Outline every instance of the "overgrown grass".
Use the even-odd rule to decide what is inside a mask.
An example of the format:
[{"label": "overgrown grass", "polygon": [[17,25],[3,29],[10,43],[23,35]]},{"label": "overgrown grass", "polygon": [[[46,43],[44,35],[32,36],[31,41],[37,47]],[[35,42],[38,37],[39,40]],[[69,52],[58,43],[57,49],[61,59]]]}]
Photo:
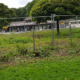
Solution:
[{"label": "overgrown grass", "polygon": [[[30,32],[18,34],[14,34],[14,33],[7,35],[0,35],[0,51],[1,53],[4,52],[16,51],[18,47],[17,46],[19,43],[20,45],[23,49],[25,45],[25,48],[29,50],[33,50],[33,34],[31,30]],[[36,50],[40,50],[38,49],[48,46],[48,48],[51,47],[52,43],[53,45],[52,41],[52,37],[53,31],[51,30],[44,30],[42,31],[35,31],[34,36],[35,40],[35,44]],[[60,51],[59,50],[61,49],[58,48],[57,50],[57,48],[59,44],[61,48],[61,45],[70,45],[71,44],[70,39],[70,30],[68,29],[61,29],[60,32],[61,33],[57,35],[56,32],[56,30],[54,30],[54,44],[56,48],[56,50]],[[80,35],[79,31],[80,29],[72,29],[72,44],[76,46],[77,49],[79,47],[76,45],[75,44],[80,42],[80,38],[79,40]],[[63,49],[66,49],[66,46],[63,46]],[[67,47],[70,48],[70,46]]]},{"label": "overgrown grass", "polygon": [[[80,29],[72,29],[72,44],[71,46],[70,37],[70,30],[68,29],[61,29],[59,35],[56,34],[56,30],[54,30],[54,45],[53,47],[52,39],[52,35],[53,31],[49,30],[37,31],[36,30],[34,34],[35,42],[35,53],[33,50],[33,36],[32,32],[33,31],[19,34],[14,34],[14,33],[7,35],[0,35],[0,52],[8,52],[5,54],[0,54],[0,80],[46,80],[79,80],[80,78],[79,76],[80,72],[79,65],[80,67],[80,38]],[[12,51],[14,52],[11,52]],[[37,55],[39,56],[36,56]]]}]

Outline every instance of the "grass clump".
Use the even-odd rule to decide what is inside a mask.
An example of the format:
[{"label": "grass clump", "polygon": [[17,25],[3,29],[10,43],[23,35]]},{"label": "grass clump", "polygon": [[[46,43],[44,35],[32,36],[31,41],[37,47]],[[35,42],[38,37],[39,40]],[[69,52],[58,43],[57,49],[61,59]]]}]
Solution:
[{"label": "grass clump", "polygon": [[71,55],[72,54],[76,54],[77,50],[76,52],[76,49],[72,48],[73,49],[68,50],[68,54]]},{"label": "grass clump", "polygon": [[26,46],[23,44],[18,44],[16,45],[17,49],[19,55],[25,55],[26,54],[28,50]]},{"label": "grass clump", "polygon": [[7,55],[3,55],[1,56],[0,57],[0,62],[4,62],[2,61],[6,62],[10,59],[9,58]]},{"label": "grass clump", "polygon": [[49,57],[50,56],[50,52],[45,50],[44,48],[44,50],[34,51],[33,54],[35,57]]}]

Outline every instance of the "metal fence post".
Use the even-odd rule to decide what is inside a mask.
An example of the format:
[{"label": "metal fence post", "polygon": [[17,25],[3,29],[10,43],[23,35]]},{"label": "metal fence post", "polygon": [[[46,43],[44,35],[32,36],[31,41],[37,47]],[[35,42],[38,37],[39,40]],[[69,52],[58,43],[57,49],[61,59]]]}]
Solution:
[{"label": "metal fence post", "polygon": [[33,27],[33,51],[35,51],[35,44],[34,33],[34,25]]},{"label": "metal fence post", "polygon": [[71,29],[71,22],[69,23],[70,27],[70,35],[71,47],[72,45],[72,40]]},{"label": "metal fence post", "polygon": [[52,46],[54,50],[54,20],[55,14],[51,14],[51,18],[52,24],[51,23],[52,33]]}]

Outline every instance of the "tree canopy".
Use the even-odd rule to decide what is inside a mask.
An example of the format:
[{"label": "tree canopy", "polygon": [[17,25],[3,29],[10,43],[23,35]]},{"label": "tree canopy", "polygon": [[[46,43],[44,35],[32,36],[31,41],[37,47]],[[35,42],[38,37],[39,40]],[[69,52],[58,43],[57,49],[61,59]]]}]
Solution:
[{"label": "tree canopy", "polygon": [[[15,17],[16,16],[14,10],[10,9],[5,5],[2,3],[0,3],[0,18],[8,18]],[[2,27],[7,25],[13,20],[0,19],[0,28],[2,28]]]},{"label": "tree canopy", "polygon": [[30,11],[35,3],[38,3],[36,2],[40,0],[34,0],[30,2],[25,6],[27,13],[26,11],[26,16],[29,17],[30,15]]},{"label": "tree canopy", "polygon": [[[25,7],[20,7],[20,8],[10,8],[13,9],[15,11],[16,17],[26,17],[26,13],[27,13],[27,11]],[[24,19],[18,19],[17,21],[20,21]],[[15,20],[16,21],[16,20]]]},{"label": "tree canopy", "polygon": [[[30,15],[33,16],[50,16],[51,14],[62,15],[77,15],[75,14],[79,15],[80,13],[80,0],[56,0],[58,1],[54,0],[39,0],[32,8],[30,12]],[[61,17],[57,16],[59,17],[55,17],[55,19],[57,22],[57,32],[59,35],[59,20],[64,19],[71,18],[69,17]],[[39,23],[47,20],[48,19],[50,18],[34,18],[31,20],[37,21]]]},{"label": "tree canopy", "polygon": [[29,17],[30,15],[30,10],[31,10],[33,6],[38,0],[34,0],[30,2],[23,7],[17,8],[12,8],[15,12],[18,18],[19,17]]},{"label": "tree canopy", "polygon": [[13,9],[15,12],[17,17],[25,17],[27,12],[27,11],[25,7],[21,7],[19,8],[10,8]]},{"label": "tree canopy", "polygon": [[[17,8],[10,8],[13,9],[15,11],[16,15],[16,17],[29,17],[30,15],[30,11],[33,6],[38,0],[33,0],[27,4],[23,7]],[[22,19],[18,19],[18,21],[24,20]]]}]

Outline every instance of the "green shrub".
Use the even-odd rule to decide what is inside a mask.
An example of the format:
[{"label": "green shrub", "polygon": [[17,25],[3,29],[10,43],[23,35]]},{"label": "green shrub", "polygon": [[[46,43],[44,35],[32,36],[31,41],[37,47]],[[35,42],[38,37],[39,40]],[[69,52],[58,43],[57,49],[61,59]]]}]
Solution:
[{"label": "green shrub", "polygon": [[16,45],[18,53],[22,55],[26,54],[28,50],[27,51],[27,47],[23,44],[18,44]]},{"label": "green shrub", "polygon": [[71,55],[72,54],[76,54],[77,50],[76,52],[76,49],[72,48],[73,49],[68,50],[68,54]]},{"label": "green shrub", "polygon": [[41,51],[37,51],[33,52],[33,56],[38,57],[49,57],[50,56],[50,52],[45,50],[39,50]]},{"label": "green shrub", "polygon": [[41,50],[40,52],[40,56],[43,57],[49,57],[50,56],[50,52],[45,50]]},{"label": "green shrub", "polygon": [[1,56],[0,57],[0,62],[5,61],[3,62],[7,62],[9,59],[10,58],[6,55],[3,55]]}]

